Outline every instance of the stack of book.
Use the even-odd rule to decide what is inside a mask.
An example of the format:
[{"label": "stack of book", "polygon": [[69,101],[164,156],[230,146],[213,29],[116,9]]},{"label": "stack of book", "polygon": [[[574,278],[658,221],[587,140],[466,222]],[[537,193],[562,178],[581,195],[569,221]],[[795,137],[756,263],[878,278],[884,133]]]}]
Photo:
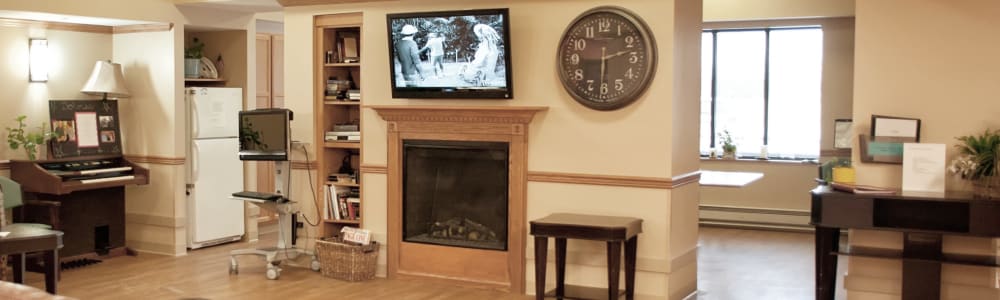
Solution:
[{"label": "stack of book", "polygon": [[325,141],[360,141],[361,137],[360,135],[360,131],[328,131],[325,135]]},{"label": "stack of book", "polygon": [[325,196],[324,207],[324,215],[325,219],[354,221],[360,219],[360,197],[358,188],[352,187],[346,188],[328,184],[324,192]]},{"label": "stack of book", "polygon": [[360,101],[361,99],[361,93],[359,89],[351,89],[347,91],[348,100],[353,101]]}]

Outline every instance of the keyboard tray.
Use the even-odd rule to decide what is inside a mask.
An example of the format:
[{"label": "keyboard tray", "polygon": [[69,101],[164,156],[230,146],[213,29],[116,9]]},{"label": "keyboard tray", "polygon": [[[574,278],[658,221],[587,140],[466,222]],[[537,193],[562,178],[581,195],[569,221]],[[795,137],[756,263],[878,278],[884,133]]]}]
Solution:
[{"label": "keyboard tray", "polygon": [[267,193],[248,191],[237,192],[232,194],[232,196],[237,197],[256,199],[271,201],[276,201],[281,200],[282,196],[278,194]]}]

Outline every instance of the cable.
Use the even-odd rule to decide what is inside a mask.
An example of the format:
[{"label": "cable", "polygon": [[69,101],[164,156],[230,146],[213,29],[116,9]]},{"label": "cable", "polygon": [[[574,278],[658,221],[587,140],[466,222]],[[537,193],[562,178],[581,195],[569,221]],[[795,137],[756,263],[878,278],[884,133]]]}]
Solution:
[{"label": "cable", "polygon": [[308,150],[304,144],[300,144],[305,155],[307,167],[306,168],[308,176],[308,180],[313,201],[315,209],[317,222],[313,224],[305,214],[300,213],[305,221],[311,226],[315,227],[320,225],[320,218],[321,220],[320,212],[320,208],[317,202],[318,202],[317,195],[314,186],[310,168],[307,166],[310,164],[310,160]]}]

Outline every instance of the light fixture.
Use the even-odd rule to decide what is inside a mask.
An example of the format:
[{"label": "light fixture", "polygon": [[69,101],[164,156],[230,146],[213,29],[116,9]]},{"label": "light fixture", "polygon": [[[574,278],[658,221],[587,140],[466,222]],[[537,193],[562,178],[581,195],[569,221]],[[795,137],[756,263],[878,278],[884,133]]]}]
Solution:
[{"label": "light fixture", "polygon": [[29,39],[29,82],[47,82],[48,78],[48,73],[49,55],[47,39]]},{"label": "light fixture", "polygon": [[94,70],[81,91],[86,94],[97,95],[102,95],[104,100],[108,100],[108,96],[121,98],[129,96],[129,92],[125,86],[121,65],[107,61],[97,61],[95,65]]}]

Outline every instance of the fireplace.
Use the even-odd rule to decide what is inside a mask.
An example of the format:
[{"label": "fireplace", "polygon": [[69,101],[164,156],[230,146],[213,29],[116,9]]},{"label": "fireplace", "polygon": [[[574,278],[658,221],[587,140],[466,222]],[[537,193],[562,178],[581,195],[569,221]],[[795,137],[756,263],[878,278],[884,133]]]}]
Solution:
[{"label": "fireplace", "polygon": [[491,106],[463,107],[428,105],[415,106],[370,106],[386,121],[387,139],[387,274],[390,278],[403,277],[426,277],[472,286],[495,288],[516,293],[524,293],[526,226],[526,205],[528,125],[536,113],[548,109],[544,107]]},{"label": "fireplace", "polygon": [[501,251],[507,250],[508,194],[508,144],[500,142],[470,142],[415,140],[403,140],[403,241],[410,242]]}]

